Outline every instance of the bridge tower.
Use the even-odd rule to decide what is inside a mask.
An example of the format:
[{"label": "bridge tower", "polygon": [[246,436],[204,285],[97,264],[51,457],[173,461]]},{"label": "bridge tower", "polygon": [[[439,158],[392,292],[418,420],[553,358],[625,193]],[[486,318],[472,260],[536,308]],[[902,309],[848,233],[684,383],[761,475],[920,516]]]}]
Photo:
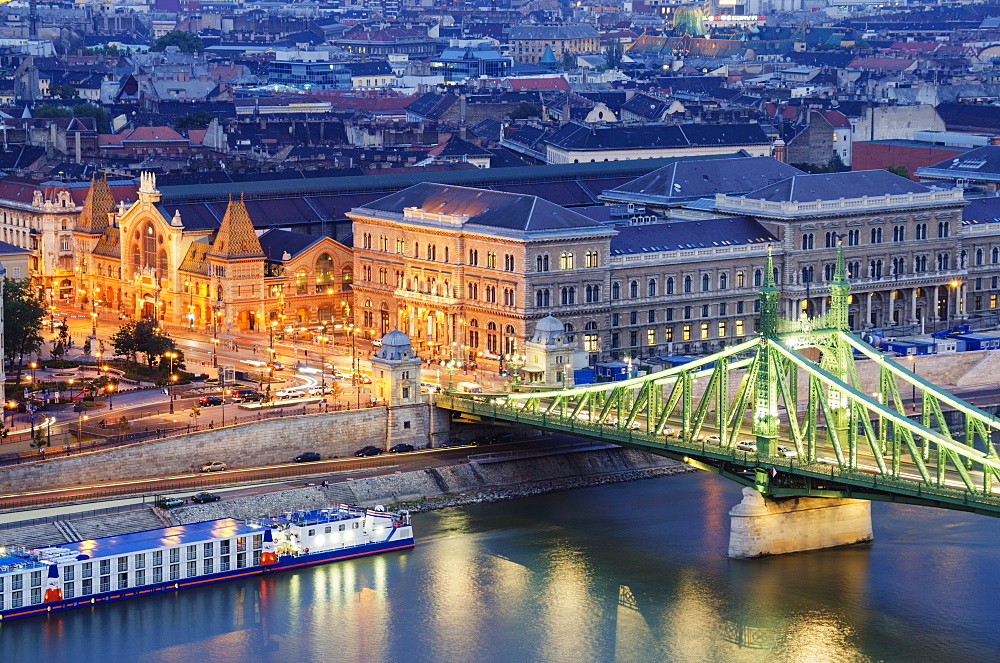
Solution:
[{"label": "bridge tower", "polygon": [[[769,245],[763,284],[759,292],[760,304],[760,345],[758,351],[759,361],[755,384],[755,394],[752,426],[759,452],[772,455],[778,435],[777,386],[777,366],[769,342],[777,338],[779,327],[779,315],[778,304],[780,292],[775,283],[773,259]],[[758,472],[757,480],[761,488],[767,489],[767,472]]]},{"label": "bridge tower", "polygon": [[420,372],[423,361],[412,350],[410,338],[402,331],[394,330],[382,337],[380,350],[371,358],[373,396],[387,405],[387,417],[386,448],[398,443],[408,443],[423,448],[429,443],[431,425],[428,398],[420,389]]}]

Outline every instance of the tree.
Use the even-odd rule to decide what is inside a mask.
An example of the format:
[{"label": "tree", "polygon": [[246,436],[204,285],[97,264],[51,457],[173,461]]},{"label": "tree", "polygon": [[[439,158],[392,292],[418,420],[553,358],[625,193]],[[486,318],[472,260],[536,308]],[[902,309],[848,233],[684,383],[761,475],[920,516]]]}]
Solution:
[{"label": "tree", "polygon": [[75,99],[80,97],[78,90],[70,85],[66,84],[59,84],[50,88],[50,94],[55,97],[58,97],[62,99]]},{"label": "tree", "polygon": [[183,352],[176,347],[176,343],[168,337],[160,334],[156,331],[155,323],[151,320],[125,323],[110,339],[115,349],[115,355],[126,357],[134,363],[138,363],[138,354],[145,354],[145,361],[151,374],[155,366],[162,366],[163,356],[166,352],[175,352],[178,356],[174,360],[174,369],[184,369],[184,361]]},{"label": "tree", "polygon": [[116,333],[109,339],[114,349],[114,354],[128,359],[134,363],[137,362],[137,354],[139,350],[137,335],[138,322],[129,322],[122,325]]},{"label": "tree", "polygon": [[907,166],[890,164],[891,165],[884,166],[886,170],[899,176],[909,179],[910,175],[908,169],[905,167]]},{"label": "tree", "polygon": [[32,109],[32,115],[37,118],[68,118],[73,117],[73,112],[68,108],[51,104],[44,104]]},{"label": "tree", "polygon": [[123,415],[117,424],[117,428],[121,436],[124,437],[132,426],[127,416]]},{"label": "tree", "polygon": [[45,429],[39,426],[35,428],[34,436],[30,444],[31,447],[41,450],[44,447],[48,446],[48,444],[45,433]]},{"label": "tree", "polygon": [[577,64],[575,55],[566,49],[561,58],[561,69],[568,70],[576,68]]},{"label": "tree", "polygon": [[93,104],[85,103],[80,104],[75,104],[72,108],[73,116],[78,118],[87,117],[91,117],[95,119],[98,133],[110,133],[110,125],[107,113],[102,107]]},{"label": "tree", "polygon": [[156,52],[162,52],[169,46],[175,46],[182,52],[188,53],[193,52],[200,52],[204,51],[204,44],[199,36],[188,32],[177,30],[173,30],[156,39],[150,50]]},{"label": "tree", "polygon": [[51,356],[55,359],[59,360],[67,353],[69,337],[68,330],[68,326],[65,320],[58,328],[58,335],[52,341],[52,345]]},{"label": "tree", "polygon": [[521,102],[512,110],[508,114],[509,118],[514,120],[521,119],[526,119],[539,116],[540,112],[537,105],[526,102]]},{"label": "tree", "polygon": [[46,312],[44,307],[31,296],[31,287],[28,279],[17,280],[5,278],[3,282],[3,323],[5,360],[8,366],[17,366],[15,378],[15,383],[19,385],[21,376],[21,365],[26,357],[40,350],[44,340],[40,332]]},{"label": "tree", "polygon": [[607,46],[604,53],[607,63],[607,69],[617,69],[620,65],[623,59],[623,49],[618,39],[612,39]]},{"label": "tree", "polygon": [[178,118],[173,127],[178,130],[201,129],[207,128],[211,121],[217,117],[214,114],[201,110],[195,112]]},{"label": "tree", "polygon": [[197,403],[192,403],[191,409],[189,413],[189,417],[193,419],[196,424],[198,419],[201,415],[201,410]]},{"label": "tree", "polygon": [[90,337],[88,337],[82,346],[82,350],[85,356],[90,357],[92,350],[92,342]]}]

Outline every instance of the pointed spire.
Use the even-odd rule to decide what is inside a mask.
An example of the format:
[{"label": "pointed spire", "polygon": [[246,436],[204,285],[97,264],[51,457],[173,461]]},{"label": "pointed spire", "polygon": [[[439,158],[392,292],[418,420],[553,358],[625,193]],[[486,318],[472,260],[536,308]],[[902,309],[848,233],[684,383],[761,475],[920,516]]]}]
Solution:
[{"label": "pointed spire", "polygon": [[768,243],[767,252],[766,268],[763,283],[765,288],[775,288],[774,269],[772,251],[772,246]]},{"label": "pointed spire", "polygon": [[774,275],[774,267],[771,247],[769,243],[764,277],[759,291],[760,307],[760,333],[763,338],[772,338],[778,333],[778,301],[780,293],[776,286]]},{"label": "pointed spire", "polygon": [[234,200],[230,197],[229,203],[216,235],[210,255],[225,258],[263,257],[264,253],[248,213],[242,193],[239,200]]},{"label": "pointed spire", "polygon": [[99,234],[108,226],[108,214],[115,211],[115,201],[105,176],[93,176],[92,181],[78,218],[77,229],[84,232]]},{"label": "pointed spire", "polygon": [[837,329],[847,330],[849,318],[848,314],[850,285],[848,280],[842,240],[838,245],[836,269],[834,277],[830,284],[830,306],[828,315],[829,325]]}]

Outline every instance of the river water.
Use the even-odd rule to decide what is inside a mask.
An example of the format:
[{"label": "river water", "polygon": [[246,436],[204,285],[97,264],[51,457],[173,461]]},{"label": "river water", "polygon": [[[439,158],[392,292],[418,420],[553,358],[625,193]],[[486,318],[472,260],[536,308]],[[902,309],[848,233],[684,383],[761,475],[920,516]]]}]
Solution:
[{"label": "river water", "polygon": [[0,661],[5,663],[116,662],[216,663],[270,661],[531,662],[647,661],[728,662],[951,661],[964,663],[1000,661],[1000,520],[947,511],[876,503],[873,508],[876,541],[873,545],[748,561],[727,560],[728,509],[739,501],[739,487],[711,475],[699,473],[550,494],[502,503],[450,509],[414,516],[417,549],[270,576],[0,625]]}]

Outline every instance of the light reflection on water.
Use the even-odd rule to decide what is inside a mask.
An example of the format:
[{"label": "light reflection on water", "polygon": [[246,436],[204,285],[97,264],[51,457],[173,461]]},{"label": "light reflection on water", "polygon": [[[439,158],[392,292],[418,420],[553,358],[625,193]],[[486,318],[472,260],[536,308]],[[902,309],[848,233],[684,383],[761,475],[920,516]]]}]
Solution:
[{"label": "light reflection on water", "polygon": [[728,508],[739,501],[739,488],[710,475],[698,474],[552,494],[513,502],[447,510],[414,517],[419,543],[414,551],[384,555],[58,615],[0,625],[0,662],[196,663],[278,661],[410,662],[613,661],[848,663],[867,661],[995,661],[1000,650],[1000,630],[992,601],[1000,589],[996,568],[1000,523],[994,519],[894,505],[875,504],[875,545],[750,561],[727,561]]}]

